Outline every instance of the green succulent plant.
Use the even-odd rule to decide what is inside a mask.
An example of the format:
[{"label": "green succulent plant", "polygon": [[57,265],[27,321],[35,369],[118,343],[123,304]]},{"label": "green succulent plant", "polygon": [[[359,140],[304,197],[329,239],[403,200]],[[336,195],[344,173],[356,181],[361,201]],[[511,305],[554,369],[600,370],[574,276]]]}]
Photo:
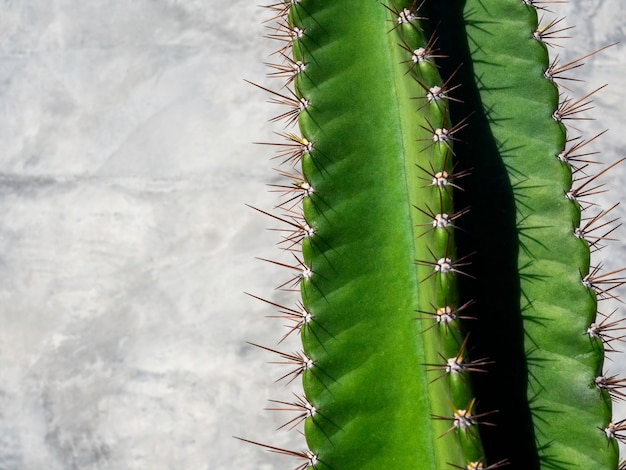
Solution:
[{"label": "green succulent plant", "polygon": [[278,308],[302,337],[303,351],[292,354],[261,345],[292,367],[283,378],[303,381],[304,395],[284,404],[297,413],[289,427],[303,423],[308,449],[294,452],[262,443],[269,450],[297,457],[297,469],[468,469],[618,469],[618,441],[626,439],[626,422],[611,419],[611,400],[622,397],[623,380],[603,373],[605,350],[611,350],[622,326],[601,306],[624,281],[620,271],[606,272],[591,263],[591,255],[616,227],[612,209],[599,210],[590,202],[610,164],[596,173],[590,146],[598,136],[582,137],[573,125],[589,107],[595,91],[574,99],[566,86],[569,72],[591,54],[568,63],[550,60],[548,50],[569,30],[560,19],[547,20],[549,3],[530,0],[384,0],[292,0],[272,4],[271,36],[282,44],[269,73],[287,84],[268,93],[287,110],[276,118],[300,129],[281,132],[277,155],[288,183],[279,186],[285,197],[273,213],[262,211],[285,225],[284,248],[293,254],[293,263],[273,261],[295,274],[278,287],[302,296],[293,308],[256,297]]}]

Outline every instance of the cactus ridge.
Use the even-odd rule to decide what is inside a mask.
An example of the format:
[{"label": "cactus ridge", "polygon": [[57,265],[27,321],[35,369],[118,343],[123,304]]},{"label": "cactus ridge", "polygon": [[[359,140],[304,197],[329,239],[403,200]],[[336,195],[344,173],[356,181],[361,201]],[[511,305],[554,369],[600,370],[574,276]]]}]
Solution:
[{"label": "cactus ridge", "polygon": [[[296,470],[398,468],[487,470],[503,467],[561,469],[619,469],[617,441],[626,441],[626,421],[611,421],[611,401],[626,398],[624,380],[603,370],[604,356],[622,336],[622,322],[598,311],[598,302],[617,298],[615,290],[626,282],[621,269],[608,272],[591,264],[591,253],[601,248],[618,226],[610,208],[587,215],[595,207],[590,198],[603,191],[600,181],[620,160],[589,176],[586,170],[597,163],[588,147],[600,137],[569,136],[577,121],[584,120],[599,87],[580,98],[569,97],[569,73],[608,45],[564,64],[547,56],[570,31],[563,18],[543,19],[551,2],[534,0],[469,0],[453,6],[425,0],[378,2],[287,0],[270,5],[270,38],[279,41],[278,63],[268,63],[269,75],[284,82],[278,91],[255,84],[286,110],[271,120],[286,123],[279,142],[258,142],[278,147],[274,158],[287,168],[277,170],[289,183],[270,185],[280,194],[279,215],[253,208],[283,225],[281,244],[288,261],[266,260],[293,273],[277,287],[301,296],[294,307],[248,294],[277,309],[290,324],[280,342],[299,331],[304,350],[292,354],[250,343],[281,358],[275,362],[291,368],[277,380],[302,378],[304,395],[295,394],[295,401],[273,400],[271,409],[296,413],[278,429],[304,427],[308,449],[299,453],[239,438],[300,460]],[[297,123],[299,133],[286,131]]]}]

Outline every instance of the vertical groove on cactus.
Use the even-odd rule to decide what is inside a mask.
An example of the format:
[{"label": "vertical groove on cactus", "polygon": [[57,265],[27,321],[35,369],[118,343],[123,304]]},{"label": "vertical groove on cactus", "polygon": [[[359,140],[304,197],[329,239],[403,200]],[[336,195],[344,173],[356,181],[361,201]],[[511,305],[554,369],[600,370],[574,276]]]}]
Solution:
[{"label": "vertical groove on cactus", "polygon": [[293,308],[250,294],[273,307],[292,325],[280,341],[299,331],[304,351],[289,353],[252,343],[290,367],[280,378],[291,382],[301,377],[305,393],[286,400],[271,400],[271,409],[295,413],[281,428],[294,429],[303,422],[308,449],[295,452],[261,443],[267,450],[298,458],[297,469],[447,469],[484,470],[504,467],[532,469],[618,469],[617,440],[626,440],[626,421],[611,420],[611,399],[624,398],[624,380],[603,371],[604,348],[610,351],[623,325],[598,311],[598,301],[614,298],[622,270],[606,272],[591,264],[590,256],[617,228],[610,209],[594,213],[589,198],[599,190],[599,179],[618,162],[591,176],[585,171],[594,161],[589,147],[602,133],[588,139],[570,133],[599,88],[578,99],[568,96],[568,73],[600,49],[562,65],[547,52],[571,31],[561,18],[543,20],[549,2],[526,0],[467,0],[453,4],[428,0],[356,1],[285,0],[269,6],[275,26],[268,36],[281,43],[268,74],[283,81],[278,91],[256,85],[271,95],[271,102],[287,107],[272,120],[299,126],[300,133],[280,132],[275,153],[288,183],[271,186],[282,195],[277,214],[255,209],[284,225],[282,244],[291,261],[265,260],[287,269],[291,275],[277,287],[302,295]]}]

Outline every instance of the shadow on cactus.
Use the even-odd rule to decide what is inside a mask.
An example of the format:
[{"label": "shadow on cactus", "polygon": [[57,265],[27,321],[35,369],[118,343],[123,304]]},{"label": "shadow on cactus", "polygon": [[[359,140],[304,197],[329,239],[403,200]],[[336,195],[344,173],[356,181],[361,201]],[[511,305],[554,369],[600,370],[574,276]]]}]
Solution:
[{"label": "shadow on cactus", "polygon": [[286,124],[275,145],[285,183],[273,186],[283,197],[273,212],[256,209],[282,224],[285,258],[270,261],[291,273],[278,287],[295,293],[294,306],[252,295],[280,312],[275,315],[290,322],[288,333],[300,333],[304,350],[294,353],[259,345],[289,367],[281,379],[302,381],[304,393],[290,400],[272,400],[272,409],[292,411],[283,428],[304,428],[308,449],[292,451],[247,439],[241,440],[296,458],[296,469],[498,469],[619,469],[617,441],[626,441],[626,422],[611,420],[611,400],[624,398],[624,380],[605,374],[603,360],[623,334],[620,322],[602,309],[602,301],[616,298],[615,290],[625,282],[621,270],[606,272],[591,263],[591,254],[605,243],[618,225],[611,209],[601,210],[591,200],[610,166],[598,165],[592,147],[598,136],[585,137],[576,130],[576,121],[585,118],[596,90],[580,98],[571,97],[567,85],[570,75],[590,54],[565,64],[547,55],[569,29],[560,18],[550,19],[549,3],[529,0],[405,1],[386,2],[293,0],[270,5],[269,36],[281,44],[269,75],[283,80],[283,86],[264,89],[283,109],[275,120]]}]

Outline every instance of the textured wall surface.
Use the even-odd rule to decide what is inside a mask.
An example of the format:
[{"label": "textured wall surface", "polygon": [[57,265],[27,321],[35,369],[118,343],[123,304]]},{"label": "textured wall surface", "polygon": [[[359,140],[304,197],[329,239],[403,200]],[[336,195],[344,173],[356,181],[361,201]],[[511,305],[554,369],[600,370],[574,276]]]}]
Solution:
[{"label": "textured wall surface", "polygon": [[[119,469],[187,470],[290,469],[286,459],[232,439],[234,435],[297,449],[302,438],[296,432],[274,431],[286,418],[265,410],[268,398],[290,400],[290,389],[273,383],[281,370],[265,363],[274,358],[246,344],[245,340],[272,345],[282,334],[281,323],[263,318],[274,311],[243,294],[243,290],[280,301],[280,294],[271,290],[283,280],[282,272],[253,257],[275,257],[276,234],[265,230],[272,222],[244,206],[245,202],[269,210],[276,202],[265,185],[277,179],[272,171],[271,150],[250,142],[273,140],[268,120],[277,111],[265,102],[269,96],[242,81],[246,78],[268,86],[263,63],[275,46],[262,38],[264,11],[247,0],[0,0],[0,470]],[[590,60],[577,74],[586,80],[583,90],[610,83],[595,99],[594,122],[582,123],[588,133],[611,129],[597,146],[608,163],[626,154],[626,126],[620,106],[626,96],[626,4],[621,0],[574,0],[557,8],[575,28],[560,55],[573,58],[612,42],[624,41]],[[625,170],[619,167],[611,175],[604,204],[626,198],[626,190],[620,179]],[[626,244],[622,243],[600,251],[608,266],[623,267]],[[613,355],[610,372],[625,371],[623,356]]]}]

